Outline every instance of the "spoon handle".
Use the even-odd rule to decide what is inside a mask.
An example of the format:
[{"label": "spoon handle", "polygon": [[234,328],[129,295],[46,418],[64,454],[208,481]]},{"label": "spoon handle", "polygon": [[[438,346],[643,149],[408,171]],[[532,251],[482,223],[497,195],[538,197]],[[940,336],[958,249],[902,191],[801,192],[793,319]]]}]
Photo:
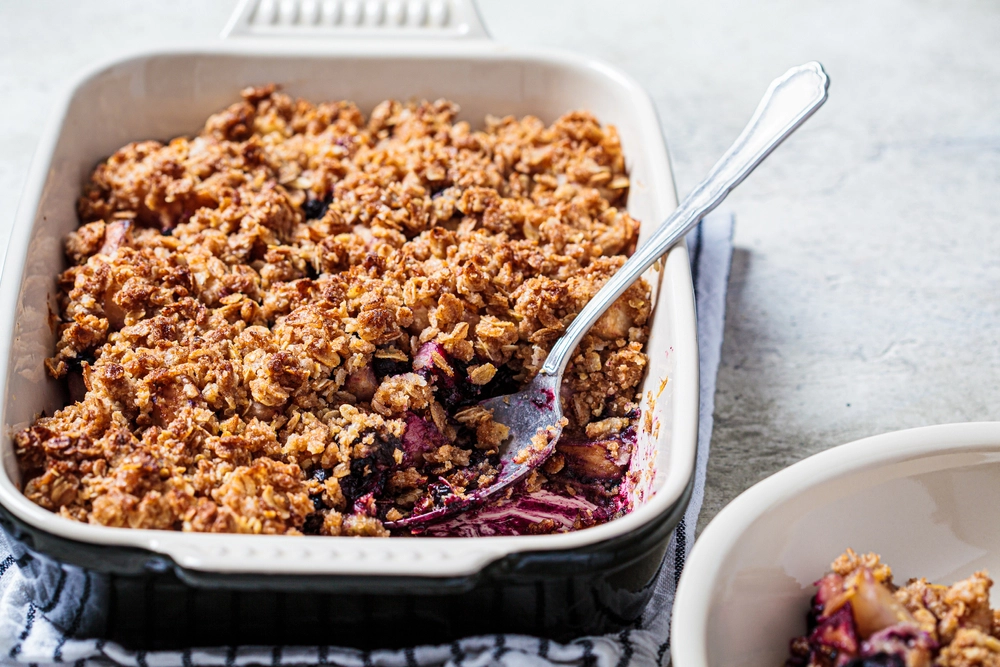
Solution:
[{"label": "spoon handle", "polygon": [[685,198],[671,215],[656,231],[605,284],[583,309],[552,348],[539,373],[560,377],[567,366],[570,356],[583,336],[619,296],[647,269],[725,198],[729,192],[745,179],[760,162],[826,101],[829,79],[819,62],[811,62],[791,69],[772,82],[744,130],[703,181]]}]

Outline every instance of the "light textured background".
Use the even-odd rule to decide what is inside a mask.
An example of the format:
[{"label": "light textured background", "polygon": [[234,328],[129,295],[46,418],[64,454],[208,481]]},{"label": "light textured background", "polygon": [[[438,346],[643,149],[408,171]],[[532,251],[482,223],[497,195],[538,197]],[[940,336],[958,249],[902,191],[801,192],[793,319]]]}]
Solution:
[{"label": "light textured background", "polygon": [[[805,456],[847,441],[891,430],[936,423],[996,419],[1000,414],[1000,97],[1000,4],[994,0],[836,0],[714,1],[480,0],[481,13],[494,38],[507,43],[564,47],[598,56],[630,72],[651,92],[660,113],[682,196],[699,180],[741,129],[769,81],[791,66],[814,58],[823,62],[832,78],[830,102],[731,197],[728,205],[737,213],[736,249],[716,402],[716,420],[702,525],[746,487]],[[0,0],[0,230],[12,220],[28,164],[57,89],[80,67],[130,48],[215,38],[234,5],[234,1]]]}]

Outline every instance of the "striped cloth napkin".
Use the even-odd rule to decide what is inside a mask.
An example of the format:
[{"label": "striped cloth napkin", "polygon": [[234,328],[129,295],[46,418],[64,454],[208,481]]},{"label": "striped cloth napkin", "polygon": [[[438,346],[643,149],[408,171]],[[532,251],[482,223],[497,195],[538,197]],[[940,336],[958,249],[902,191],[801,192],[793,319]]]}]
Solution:
[{"label": "striped cloth napkin", "polygon": [[699,435],[694,488],[690,504],[674,533],[650,603],[637,625],[614,634],[581,638],[565,644],[521,635],[496,635],[468,638],[445,645],[370,651],[332,647],[243,646],[179,651],[132,651],[110,642],[85,638],[103,625],[107,584],[102,576],[73,567],[45,568],[29,557],[14,559],[5,535],[0,534],[0,664],[5,665],[119,665],[131,667],[166,667],[271,665],[275,667],[314,664],[342,667],[485,667],[493,664],[508,667],[547,667],[551,665],[590,667],[659,667],[668,659],[670,617],[674,595],[686,557],[694,543],[694,532],[702,504],[714,405],[715,385],[723,334],[726,289],[732,251],[732,214],[716,212],[706,217],[688,238],[697,303],[701,385]]}]

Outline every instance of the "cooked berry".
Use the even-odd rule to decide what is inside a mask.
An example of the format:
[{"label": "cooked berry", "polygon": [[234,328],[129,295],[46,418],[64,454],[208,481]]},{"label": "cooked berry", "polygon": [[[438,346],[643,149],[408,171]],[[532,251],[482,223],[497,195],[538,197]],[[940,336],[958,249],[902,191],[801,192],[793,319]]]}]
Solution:
[{"label": "cooked berry", "polygon": [[329,205],[329,200],[309,199],[302,206],[302,210],[307,220],[314,219],[321,219],[325,214]]},{"label": "cooked berry", "polygon": [[324,521],[323,516],[317,513],[307,516],[303,524],[302,532],[307,535],[315,535],[320,534]]},{"label": "cooked berry", "polygon": [[381,358],[376,356],[372,360],[372,368],[376,377],[381,380],[388,376],[400,375],[409,372],[411,369],[409,362],[388,358]]}]

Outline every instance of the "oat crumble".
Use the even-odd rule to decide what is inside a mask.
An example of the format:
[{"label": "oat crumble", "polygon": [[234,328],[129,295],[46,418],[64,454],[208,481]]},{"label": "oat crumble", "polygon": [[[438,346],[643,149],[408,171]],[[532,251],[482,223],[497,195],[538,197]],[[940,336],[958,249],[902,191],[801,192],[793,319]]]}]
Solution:
[{"label": "oat crumble", "polygon": [[[122,527],[281,534],[388,535],[384,523],[430,509],[445,496],[489,484],[497,474],[497,448],[508,433],[477,401],[516,390],[531,379],[566,326],[634,249],[639,224],[624,211],[629,182],[617,133],[585,112],[568,112],[549,127],[536,118],[488,118],[481,132],[455,119],[459,107],[448,101],[379,104],[366,119],[352,102],[310,103],[266,87],[245,89],[242,101],[210,117],[197,137],[131,143],[97,166],[78,204],[80,225],[64,243],[71,266],[58,277],[58,342],[46,370],[69,384],[71,403],[14,434],[27,498],[72,520]],[[534,522],[526,532],[569,531],[606,520],[624,508],[614,503],[634,442],[637,392],[644,373],[650,290],[642,280],[631,287],[583,340],[567,372],[561,397],[569,424],[553,458],[497,508],[526,495],[572,498],[572,517]]]}]

